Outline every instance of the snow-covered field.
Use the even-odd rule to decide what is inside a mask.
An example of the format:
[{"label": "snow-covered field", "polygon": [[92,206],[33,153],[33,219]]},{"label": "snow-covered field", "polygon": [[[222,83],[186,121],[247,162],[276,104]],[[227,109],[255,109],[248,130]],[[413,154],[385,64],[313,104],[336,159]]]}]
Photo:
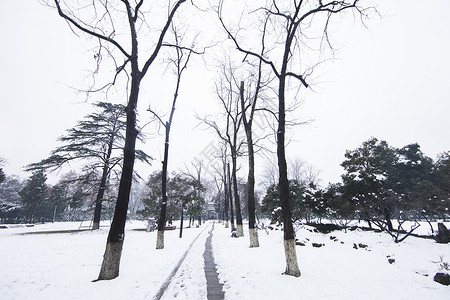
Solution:
[{"label": "snow-covered field", "polygon": [[[444,261],[450,262],[450,244],[442,245],[430,240],[411,237],[396,245],[388,234],[360,231],[335,231],[329,234],[314,233],[301,226],[296,236],[307,245],[296,247],[302,276],[298,278],[281,275],[285,268],[281,230],[259,231],[260,247],[250,249],[247,232],[245,238],[231,238],[230,229],[216,222],[213,234],[213,249],[220,280],[224,285],[225,299],[450,299],[450,286],[443,286],[433,281],[433,276],[440,269],[436,263],[443,256]],[[165,232],[165,250],[155,250],[156,232],[137,231],[132,229],[144,229],[146,224],[139,221],[128,222],[119,278],[110,281],[92,282],[98,275],[106,242],[108,227],[95,232],[86,231],[77,233],[27,234],[21,233],[51,230],[77,230],[81,223],[66,223],[44,224],[31,227],[0,229],[0,299],[154,299],[186,251],[192,245],[183,262],[163,295],[162,299],[206,299],[206,280],[204,276],[203,254],[205,242],[212,223],[207,223],[198,228],[186,228],[180,240],[178,230]],[[367,248],[353,249],[354,244],[367,244]],[[312,247],[312,243],[326,244],[320,248]],[[388,256],[395,259],[395,264],[388,263]],[[331,240],[330,236],[336,237],[337,241]],[[425,224],[421,230],[427,231]]]}]

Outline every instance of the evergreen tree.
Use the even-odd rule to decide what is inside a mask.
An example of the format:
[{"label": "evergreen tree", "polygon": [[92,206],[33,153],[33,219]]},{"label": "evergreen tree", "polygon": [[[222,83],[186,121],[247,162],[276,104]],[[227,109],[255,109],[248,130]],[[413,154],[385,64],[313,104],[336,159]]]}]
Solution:
[{"label": "evergreen tree", "polygon": [[13,223],[17,223],[22,221],[22,207],[23,205],[19,193],[24,187],[24,183],[16,176],[8,176],[0,185],[0,217],[2,220],[2,222]]},{"label": "evergreen tree", "polygon": [[0,184],[4,181],[6,177],[4,173],[2,168],[0,168]]},{"label": "evergreen tree", "polygon": [[[322,196],[322,192],[313,182],[306,185],[301,184],[296,180],[289,180],[289,197],[292,210],[292,219],[294,222],[299,220],[304,219],[308,222],[312,219],[313,216],[321,216],[325,215],[326,209]],[[272,216],[272,222],[277,222],[282,223],[281,206],[280,193],[278,184],[273,184],[268,189],[265,196],[262,201],[262,212]]]},{"label": "evergreen tree", "polygon": [[[433,164],[432,159],[424,155],[417,143],[407,145],[399,149],[391,147],[384,141],[378,141],[375,137],[363,143],[361,147],[346,153],[346,159],[342,164],[346,172],[343,176],[343,197],[349,202],[355,213],[361,218],[373,222],[381,227],[386,226],[389,233],[394,237],[397,243],[405,239],[400,239],[398,234],[404,221],[424,217],[428,219],[436,214],[437,198],[436,179],[441,176],[433,176]],[[395,235],[391,234],[394,230],[391,220],[395,218],[398,222],[398,227]],[[417,227],[413,227],[405,237],[409,235]]]},{"label": "evergreen tree", "polygon": [[[6,177],[5,173],[4,173],[2,168],[0,168],[0,185],[6,178]],[[0,160],[0,164],[3,164],[4,161],[1,157]]]},{"label": "evergreen tree", "polygon": [[42,219],[48,216],[48,211],[47,192],[48,188],[45,182],[46,182],[47,178],[43,171],[35,171],[27,182],[25,186],[19,193],[20,197],[21,196],[28,223],[32,223],[34,219]]},{"label": "evergreen tree", "polygon": [[[85,177],[89,177],[92,181],[92,173],[101,170],[101,176],[96,184],[97,188],[94,216],[93,229],[98,229],[101,218],[101,210],[105,192],[110,174],[114,168],[120,168],[123,157],[122,152],[124,145],[124,141],[126,110],[124,105],[100,102],[93,104],[100,112],[93,113],[88,115],[73,128],[68,130],[66,135],[58,139],[63,145],[52,151],[49,157],[37,163],[31,164],[27,166],[27,170],[54,170],[58,169],[68,162],[75,160],[81,160],[85,166]],[[136,150],[136,157],[140,160],[149,162],[150,157],[140,150]],[[139,140],[143,138],[142,135],[138,135]]]},{"label": "evergreen tree", "polygon": [[434,195],[431,201],[428,201],[429,205],[426,205],[426,207],[433,217],[440,217],[446,219],[450,218],[450,150],[439,155],[439,157],[432,170],[432,180],[434,184],[435,190]]},{"label": "evergreen tree", "polygon": [[340,165],[345,169],[346,173],[342,176],[344,197],[351,202],[360,218],[365,219],[373,219],[384,222],[388,227],[389,232],[393,230],[391,219],[395,210],[397,205],[398,195],[394,189],[395,183],[395,169],[398,159],[396,149],[390,147],[386,141],[380,141],[375,138],[371,138],[355,150],[347,151],[345,155],[346,160]]},{"label": "evergreen tree", "polygon": [[62,184],[58,184],[50,188],[49,197],[48,196],[48,201],[53,208],[52,222],[53,221],[61,221],[62,219],[63,214],[66,208],[66,203],[65,199],[67,186]]},{"label": "evergreen tree", "polygon": [[399,158],[398,164],[396,165],[397,183],[395,187],[398,194],[402,195],[402,202],[401,208],[404,213],[413,214],[422,210],[420,209],[427,211],[425,207],[428,206],[427,202],[433,198],[434,190],[434,185],[431,176],[433,165],[432,159],[424,155],[417,143],[414,143],[403,147],[397,150]]}]

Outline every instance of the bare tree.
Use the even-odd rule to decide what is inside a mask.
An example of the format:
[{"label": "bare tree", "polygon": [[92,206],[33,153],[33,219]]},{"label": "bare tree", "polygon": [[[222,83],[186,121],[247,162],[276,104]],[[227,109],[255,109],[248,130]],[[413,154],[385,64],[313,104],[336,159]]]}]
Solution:
[{"label": "bare tree", "polygon": [[271,159],[272,158],[268,157],[264,159],[263,168],[263,170],[261,174],[261,178],[260,185],[264,188],[262,189],[266,190],[271,186],[277,184],[278,180],[278,168],[276,162],[275,157]]},{"label": "bare tree", "polygon": [[238,191],[237,173],[238,165],[237,159],[241,152],[241,148],[243,144],[243,139],[239,136],[242,123],[242,112],[239,97],[239,85],[234,75],[235,68],[231,62],[221,64],[221,76],[216,85],[216,93],[223,111],[225,119],[225,129],[221,129],[219,124],[215,121],[217,117],[204,118],[200,120],[208,126],[216,131],[220,139],[224,141],[230,150],[232,166],[231,174],[232,182],[233,195],[235,204],[237,237],[244,237],[241,209],[240,199]]},{"label": "bare tree", "polygon": [[231,225],[230,227],[232,232],[236,230],[236,228],[234,225],[234,220],[233,201],[232,187],[231,180],[230,165],[231,164],[227,163],[227,175],[226,189],[228,190],[227,195],[228,193],[228,200],[230,212],[230,221]]},{"label": "bare tree", "polygon": [[228,182],[229,184],[227,169],[227,145],[222,139],[222,147],[219,148],[221,152],[220,157],[222,163],[221,167],[217,167],[213,166],[215,170],[215,175],[218,176],[221,182],[220,186],[224,187],[219,187],[218,179],[216,176],[215,179],[217,188],[220,190],[223,188],[224,201],[223,206],[224,211],[223,212],[223,218],[225,222],[225,228],[229,228],[229,220],[231,223],[231,229],[232,233],[235,230],[234,225],[234,218],[232,206],[232,202],[230,203],[231,196],[230,195]]},{"label": "bare tree", "polygon": [[[242,120],[247,142],[248,158],[248,168],[247,191],[247,202],[249,222],[249,228],[250,248],[259,247],[259,243],[258,234],[256,228],[256,210],[255,187],[255,152],[254,147],[256,143],[253,134],[253,123],[257,106],[257,102],[260,96],[261,91],[264,85],[262,81],[262,61],[259,59],[256,69],[256,76],[247,76],[250,78],[256,77],[256,79],[250,80],[247,96],[245,96],[244,85],[244,81],[241,81],[240,88],[240,98],[242,113]],[[265,37],[267,22],[267,18],[262,30],[262,43],[261,55],[264,55],[265,51]]]},{"label": "bare tree", "polygon": [[[104,1],[92,2],[75,7],[69,3],[58,0],[53,0],[59,15],[66,20],[73,31],[80,32],[97,39],[99,43],[97,59],[101,61],[101,50],[106,51],[116,63],[119,58],[115,58],[113,54],[122,56],[123,63],[116,66],[116,71],[113,81],[106,86],[114,85],[120,74],[125,73],[129,82],[128,102],[126,108],[126,130],[123,165],[115,211],[113,219],[107,240],[106,248],[98,280],[107,280],[115,278],[119,275],[120,261],[125,233],[125,225],[132,181],[135,157],[136,139],[138,132],[136,125],[136,113],[141,81],[145,76],[158,55],[163,44],[164,39],[178,9],[187,0],[177,0],[168,10],[168,14],[161,31],[157,36],[152,50],[148,53],[143,66],[139,67],[138,29],[148,24],[143,16],[142,11],[144,0],[132,3],[128,0],[114,1]],[[120,26],[115,26],[115,21],[126,19],[126,27],[121,22]],[[130,39],[120,39],[127,35]]]},{"label": "bare tree", "polygon": [[289,171],[289,178],[295,180],[302,185],[307,185],[311,183],[317,185],[319,182],[318,177],[320,172],[311,165],[298,157],[293,158],[288,161]]},{"label": "bare tree", "polygon": [[[257,20],[265,20],[269,19],[268,23],[272,25],[270,33],[264,33],[271,36],[272,47],[268,47],[274,51],[261,55],[261,51],[256,51],[258,45],[252,44],[248,46],[248,40],[257,36],[258,32],[253,32],[251,37],[247,36],[238,29],[232,32],[224,17],[228,16],[224,11],[225,0],[221,0],[217,10],[219,19],[223,28],[238,50],[247,56],[257,58],[265,64],[278,79],[277,94],[278,98],[277,129],[277,152],[279,176],[279,183],[283,222],[284,226],[284,243],[286,262],[285,274],[297,277],[301,275],[298,265],[295,244],[295,234],[292,222],[292,213],[289,195],[289,184],[287,174],[286,152],[285,148],[286,144],[285,138],[286,128],[286,98],[289,78],[300,81],[301,86],[308,87],[305,72],[312,72],[308,67],[305,71],[301,55],[308,45],[302,43],[303,39],[307,40],[306,29],[313,29],[313,24],[323,26],[321,33],[328,45],[330,45],[328,38],[328,26],[332,16],[346,10],[354,10],[362,12],[358,7],[358,0],[346,1],[324,1],[320,0],[290,1],[267,1],[265,6],[258,7],[246,16],[257,15]],[[315,23],[322,20],[321,24]]]},{"label": "bare tree", "polygon": [[229,227],[229,216],[230,214],[231,227],[233,231],[233,225],[234,223],[232,217],[231,219],[232,211],[232,205],[230,210],[230,195],[228,191],[227,169],[227,162],[226,157],[227,159],[226,150],[226,145],[222,150],[222,164],[223,168],[222,171],[222,177],[224,192],[224,201],[225,201],[224,205],[225,215],[224,213],[225,224],[225,228]]},{"label": "bare tree", "polygon": [[148,109],[160,123],[164,127],[165,131],[164,156],[162,163],[162,192],[160,213],[158,221],[158,225],[156,249],[164,249],[164,232],[166,220],[166,210],[168,198],[167,197],[167,175],[168,169],[169,147],[170,133],[179,93],[182,75],[188,65],[191,55],[194,51],[191,49],[182,47],[182,36],[179,35],[178,31],[172,23],[172,31],[174,35],[174,42],[173,46],[176,52],[176,56],[170,60],[175,69],[176,83],[175,89],[172,101],[172,105],[168,120],[164,121],[157,113],[150,108]]},{"label": "bare tree", "polygon": [[304,178],[303,175],[303,170],[305,165],[305,161],[297,157],[293,159],[291,159],[288,161],[289,165],[289,175],[290,179],[293,179],[299,182],[301,184]]}]

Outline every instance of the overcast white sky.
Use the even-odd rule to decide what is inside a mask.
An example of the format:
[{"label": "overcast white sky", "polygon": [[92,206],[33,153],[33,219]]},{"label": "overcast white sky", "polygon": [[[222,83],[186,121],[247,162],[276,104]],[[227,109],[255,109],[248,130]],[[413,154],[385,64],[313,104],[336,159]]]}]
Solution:
[{"label": "overcast white sky", "polygon": [[[344,159],[345,150],[353,149],[372,136],[385,140],[392,146],[400,147],[410,143],[419,142],[425,154],[435,159],[437,154],[450,149],[450,19],[448,15],[450,0],[380,0],[379,11],[383,17],[372,20],[367,29],[357,25],[334,33],[333,37],[339,47],[335,61],[329,65],[312,92],[308,92],[301,113],[306,118],[313,118],[314,122],[295,131],[294,141],[289,145],[288,156],[301,158],[318,169],[323,184],[339,181],[342,170],[339,165]],[[28,175],[22,171],[23,166],[46,157],[57,146],[56,139],[90,111],[90,104],[84,103],[84,95],[77,94],[70,86],[82,88],[92,53],[81,38],[76,37],[54,11],[39,4],[37,0],[3,1],[0,7],[1,56],[0,79],[0,156],[8,162],[2,167],[7,175],[18,175],[25,179]],[[175,119],[171,165],[174,170],[193,159],[211,142],[211,138],[200,131],[193,129],[193,118],[178,126]],[[205,104],[187,100],[178,106],[178,111],[187,116]],[[149,140],[147,150],[153,157],[160,158],[159,146],[153,146]],[[212,87],[206,87],[199,97],[207,97]],[[194,90],[186,91],[188,95],[199,95],[198,84]],[[149,116],[141,111],[141,119]],[[149,99],[141,99],[145,106]]]}]

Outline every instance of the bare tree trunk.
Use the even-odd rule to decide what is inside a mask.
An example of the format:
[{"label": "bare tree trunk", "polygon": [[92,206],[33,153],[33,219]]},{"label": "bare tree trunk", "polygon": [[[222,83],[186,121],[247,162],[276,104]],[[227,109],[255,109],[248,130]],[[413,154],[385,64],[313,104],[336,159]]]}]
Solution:
[{"label": "bare tree trunk", "polygon": [[164,249],[164,232],[166,220],[167,197],[167,170],[168,160],[169,140],[169,136],[170,124],[166,122],[166,136],[164,154],[162,174],[162,199],[160,213],[158,221],[158,232],[157,236],[156,249]]},{"label": "bare tree trunk", "polygon": [[[109,161],[111,156],[114,138],[112,135],[108,145],[108,147],[107,154],[105,158],[104,166],[103,167],[101,180],[98,192],[96,198],[96,202],[94,213],[94,217],[93,221],[92,230],[98,230],[100,226],[102,203],[103,198],[106,187],[106,183],[109,171]],[[113,128],[113,132],[115,131]]]},{"label": "bare tree trunk", "polygon": [[123,167],[119,186],[119,190],[113,219],[110,230],[108,235],[106,248],[98,280],[108,280],[116,278],[119,274],[119,269],[122,250],[125,234],[125,226],[132,180],[135,156],[135,149],[136,139],[138,132],[136,128],[136,109],[139,91],[139,87],[141,79],[140,74],[137,68],[137,60],[132,63],[133,71],[138,72],[133,75],[129,100],[127,108],[126,136],[125,141]]},{"label": "bare tree trunk", "polygon": [[237,162],[236,151],[231,151],[235,154],[232,154],[232,164],[233,162],[232,170],[233,184],[233,188],[235,204],[236,219],[237,231],[237,237],[242,237],[244,236],[243,227],[242,217],[240,203],[240,199],[238,191],[237,174]]},{"label": "bare tree trunk", "polygon": [[231,180],[230,167],[228,162],[227,167],[228,186],[228,195],[230,207],[230,219],[231,227],[230,225],[231,231],[232,232],[236,230],[236,229],[234,225],[234,217],[233,206],[233,202],[231,190],[232,190],[231,185]]},{"label": "bare tree trunk", "polygon": [[277,136],[277,152],[279,172],[279,182],[280,196],[282,211],[282,215],[284,227],[284,244],[286,264],[286,269],[284,274],[299,277],[301,274],[298,265],[295,243],[295,234],[292,222],[292,212],[289,194],[289,184],[287,174],[287,167],[285,151],[285,83],[286,77],[285,77],[288,54],[290,47],[286,46],[287,50],[285,54],[286,59],[284,60],[285,64],[279,78],[279,118]]},{"label": "bare tree trunk", "polygon": [[182,238],[183,227],[184,215],[184,204],[182,201],[181,209],[181,213],[180,228],[179,238]]},{"label": "bare tree trunk", "polygon": [[258,233],[255,227],[256,220],[255,219],[255,195],[254,191],[255,187],[254,160],[254,154],[252,132],[252,118],[254,110],[254,105],[252,105],[252,110],[250,114],[250,120],[247,120],[245,107],[244,100],[244,83],[245,82],[241,81],[240,92],[241,102],[243,117],[243,122],[246,135],[247,139],[248,155],[248,161],[249,165],[247,186],[248,206],[249,228],[250,246],[251,248],[255,247],[259,247]]},{"label": "bare tree trunk", "polygon": [[229,199],[228,190],[227,181],[226,164],[224,160],[223,166],[223,170],[224,174],[223,173],[224,183],[223,181],[224,187],[224,194],[225,202],[224,207],[224,212],[225,228],[229,228]]}]

